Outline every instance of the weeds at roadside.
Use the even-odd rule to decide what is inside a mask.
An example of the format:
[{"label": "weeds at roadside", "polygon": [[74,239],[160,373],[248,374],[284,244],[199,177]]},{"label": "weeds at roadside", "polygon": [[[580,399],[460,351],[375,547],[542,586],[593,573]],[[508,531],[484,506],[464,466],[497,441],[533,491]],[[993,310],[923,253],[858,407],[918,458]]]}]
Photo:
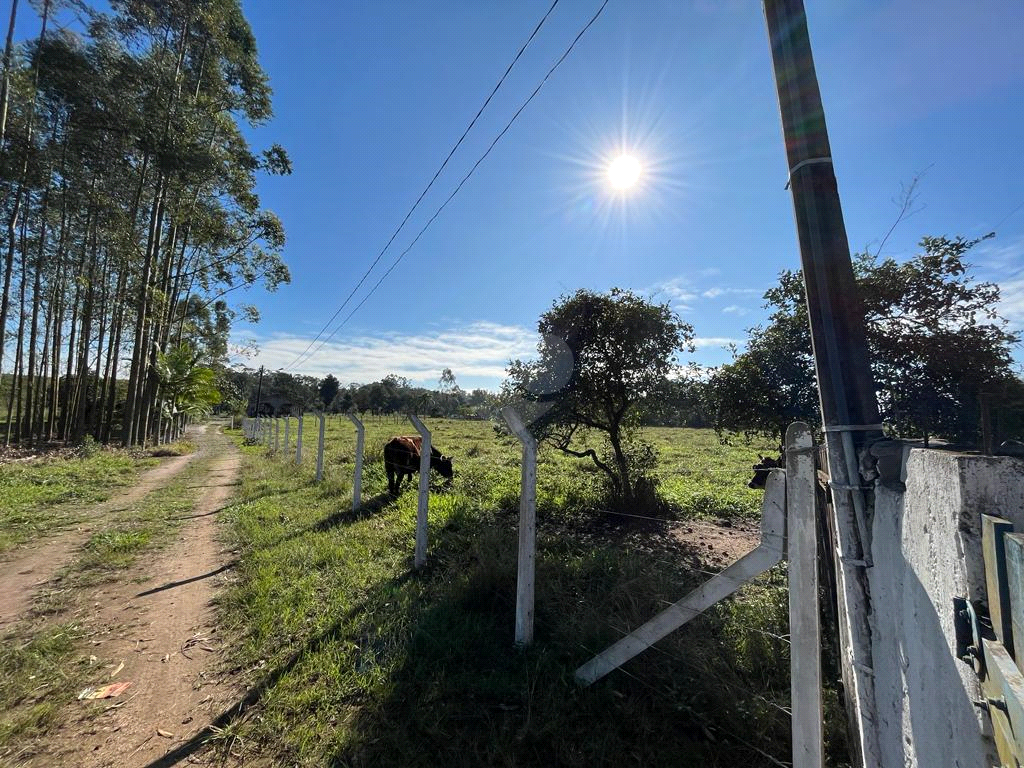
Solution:
[{"label": "weeds at roadside", "polygon": [[89,662],[77,652],[78,626],[63,624],[42,629],[27,641],[14,634],[9,634],[0,641],[0,758],[11,755],[15,739],[22,742],[46,732],[56,721],[61,697],[75,690],[86,676]]},{"label": "weeds at roadside", "polygon": [[44,457],[31,461],[0,465],[0,496],[3,500],[0,510],[0,552],[81,521],[82,506],[107,499],[119,488],[132,483],[141,469],[154,465],[155,460],[136,457],[124,450],[93,450],[89,456],[75,458],[61,457]]}]

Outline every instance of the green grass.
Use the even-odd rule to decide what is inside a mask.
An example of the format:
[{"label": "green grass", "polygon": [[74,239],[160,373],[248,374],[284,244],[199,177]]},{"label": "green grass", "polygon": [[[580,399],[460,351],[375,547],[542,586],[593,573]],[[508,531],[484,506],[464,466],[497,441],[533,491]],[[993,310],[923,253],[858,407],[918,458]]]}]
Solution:
[{"label": "green grass", "polygon": [[116,489],[132,483],[142,468],[154,465],[156,460],[137,457],[123,451],[99,450],[88,456],[71,458],[59,456],[0,465],[0,496],[3,500],[0,510],[0,552],[81,520],[84,505],[108,499]]},{"label": "green grass", "polygon": [[[412,431],[402,423],[368,420],[363,510],[353,514],[350,504],[354,431],[346,420],[330,419],[325,483],[313,485],[315,421],[307,418],[304,464],[293,466],[294,447],[274,458],[261,446],[245,446],[245,479],[237,501],[223,516],[241,553],[236,582],[220,601],[223,620],[233,635],[233,665],[248,671],[250,709],[217,742],[274,765],[417,766],[770,765],[767,755],[789,761],[787,609],[784,569],[774,570],[590,688],[580,689],[573,680],[574,668],[706,579],[696,553],[683,550],[660,530],[638,531],[601,524],[600,477],[587,464],[542,450],[538,474],[539,514],[535,643],[525,651],[513,646],[519,465],[519,444],[482,423],[431,420],[434,444],[455,456],[456,481],[431,496],[429,563],[421,573],[411,570],[416,494],[407,489],[395,500],[387,495],[380,453],[386,436]],[[661,483],[676,515],[751,516],[760,500],[744,487],[756,450],[720,447],[709,432],[664,429],[650,432],[662,451]]]},{"label": "green grass", "polygon": [[0,642],[0,749],[10,749],[14,742],[23,742],[44,733],[56,724],[60,705],[82,682],[88,673],[89,661],[77,652],[78,627],[70,624],[62,624],[37,631],[29,641],[10,634]]}]

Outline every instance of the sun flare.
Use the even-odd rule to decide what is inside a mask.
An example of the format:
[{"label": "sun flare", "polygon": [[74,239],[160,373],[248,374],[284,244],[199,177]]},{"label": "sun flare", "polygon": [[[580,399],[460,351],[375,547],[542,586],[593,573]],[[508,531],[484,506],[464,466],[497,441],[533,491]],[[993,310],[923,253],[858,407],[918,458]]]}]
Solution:
[{"label": "sun flare", "polygon": [[640,177],[641,169],[639,162],[635,157],[628,155],[622,155],[612,161],[608,168],[608,178],[613,188],[620,190],[625,190],[635,185]]}]

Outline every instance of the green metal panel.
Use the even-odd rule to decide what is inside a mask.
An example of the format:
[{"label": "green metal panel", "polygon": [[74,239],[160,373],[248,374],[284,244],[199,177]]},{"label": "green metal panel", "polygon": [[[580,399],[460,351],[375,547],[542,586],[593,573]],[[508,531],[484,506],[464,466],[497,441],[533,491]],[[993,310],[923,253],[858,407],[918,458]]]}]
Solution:
[{"label": "green metal panel", "polygon": [[1013,645],[1007,647],[1020,666],[1024,652],[1024,535],[1013,533],[1004,535],[1004,546],[1007,578],[1006,585],[1009,596],[1013,639]]},{"label": "green metal panel", "polygon": [[1013,532],[1013,524],[1006,520],[992,515],[982,515],[983,546],[989,613],[996,636],[1008,650],[1012,651],[1013,645],[1010,592],[1007,588],[1007,578],[1004,539],[1005,534]]}]

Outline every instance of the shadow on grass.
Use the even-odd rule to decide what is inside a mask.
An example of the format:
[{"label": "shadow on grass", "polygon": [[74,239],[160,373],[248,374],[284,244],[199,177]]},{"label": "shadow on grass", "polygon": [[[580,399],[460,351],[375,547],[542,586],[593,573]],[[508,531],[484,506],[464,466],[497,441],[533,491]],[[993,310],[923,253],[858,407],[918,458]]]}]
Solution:
[{"label": "shadow on grass", "polygon": [[313,525],[309,530],[317,532],[324,532],[340,525],[347,525],[380,513],[396,503],[396,497],[388,493],[381,493],[363,501],[358,509],[345,509],[334,513]]},{"label": "shadow on grass", "polygon": [[[173,750],[147,764],[144,768],[169,768],[185,761],[246,714],[249,709],[255,706],[302,660],[317,653],[326,646],[345,637],[345,625],[364,609],[365,603],[361,603],[352,608],[325,631],[311,638],[299,649],[292,654],[262,680],[247,691],[238,702],[222,712],[218,717],[188,740]],[[379,589],[395,589],[415,576],[416,572],[408,572],[388,582]]]},{"label": "shadow on grass", "polygon": [[[514,516],[465,512],[430,530],[429,568],[378,580],[323,631],[300,641],[235,703],[189,740],[145,767],[170,768],[185,762],[211,740],[225,750],[244,719],[243,733],[270,760],[289,753],[288,735],[266,732],[250,715],[264,707],[273,713],[268,722],[290,721],[295,730],[290,739],[314,753],[302,757],[317,764],[358,768],[375,765],[432,766],[542,766],[645,765],[768,766],[760,752],[731,738],[734,731],[777,754],[789,723],[761,722],[771,735],[753,735],[753,706],[711,678],[724,670],[718,619],[681,645],[663,644],[666,655],[693,660],[684,665],[662,655],[641,657],[622,672],[588,689],[578,689],[571,674],[577,665],[620,635],[620,629],[652,616],[666,596],[686,586],[623,567],[620,561],[621,531],[603,532],[545,525],[539,550],[536,643],[525,651],[514,646],[516,556]],[[324,532],[380,513],[395,501],[384,492],[365,501],[362,509],[340,511],[292,535]],[[387,682],[361,682],[358,674],[332,682],[333,693],[325,700],[308,698],[328,669],[342,671],[351,665],[357,669],[380,669]],[[680,556],[678,547],[662,540],[651,554]],[[297,710],[296,691],[303,691],[306,720]],[[334,725],[340,713],[348,713],[344,730]]]},{"label": "shadow on grass", "polygon": [[215,576],[236,566],[238,561],[232,561],[210,572],[185,579],[168,583],[136,594],[135,597],[143,597],[192,583]]}]

